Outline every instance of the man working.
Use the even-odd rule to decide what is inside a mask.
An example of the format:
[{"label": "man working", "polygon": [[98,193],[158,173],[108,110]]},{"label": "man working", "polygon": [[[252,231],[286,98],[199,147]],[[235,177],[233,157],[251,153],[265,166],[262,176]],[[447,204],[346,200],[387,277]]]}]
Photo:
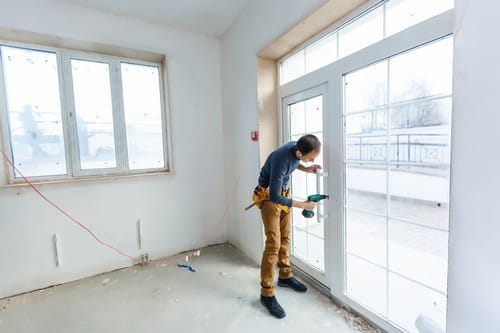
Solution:
[{"label": "man working", "polygon": [[318,165],[304,166],[299,162],[313,162],[320,152],[321,144],[315,135],[304,135],[297,141],[290,142],[280,147],[270,154],[261,170],[257,186],[254,191],[253,199],[261,211],[266,239],[261,266],[261,302],[268,310],[270,314],[278,318],[284,318],[286,314],[274,295],[274,267],[277,262],[279,269],[278,286],[287,287],[299,292],[305,292],[308,288],[296,279],[291,272],[289,253],[290,232],[291,228],[290,217],[290,208],[293,207],[310,210],[315,209],[316,203],[309,201],[298,201],[290,199],[289,182],[289,176],[296,169],[310,173],[315,173],[322,167]]}]

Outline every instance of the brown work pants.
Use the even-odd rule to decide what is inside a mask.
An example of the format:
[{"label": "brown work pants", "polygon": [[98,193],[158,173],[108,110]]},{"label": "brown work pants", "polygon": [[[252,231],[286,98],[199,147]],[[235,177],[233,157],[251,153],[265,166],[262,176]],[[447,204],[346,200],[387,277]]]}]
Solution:
[{"label": "brown work pants", "polygon": [[261,295],[270,297],[274,295],[274,270],[277,262],[279,269],[279,279],[286,279],[293,276],[290,266],[289,254],[290,234],[291,227],[290,216],[290,212],[287,213],[280,209],[278,209],[276,204],[268,200],[264,200],[260,206],[266,238],[265,247],[262,258],[261,267]]}]

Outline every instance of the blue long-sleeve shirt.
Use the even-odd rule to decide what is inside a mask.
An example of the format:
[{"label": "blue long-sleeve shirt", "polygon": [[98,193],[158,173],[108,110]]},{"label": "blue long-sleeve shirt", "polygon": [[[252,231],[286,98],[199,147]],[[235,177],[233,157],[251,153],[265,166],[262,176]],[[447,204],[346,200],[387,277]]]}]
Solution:
[{"label": "blue long-sleeve shirt", "polygon": [[261,170],[258,182],[259,185],[265,188],[269,188],[269,197],[272,202],[290,207],[292,206],[292,199],[282,196],[281,193],[282,187],[288,185],[290,175],[299,165],[300,161],[296,156],[296,142],[292,141],[282,146],[270,154]]}]

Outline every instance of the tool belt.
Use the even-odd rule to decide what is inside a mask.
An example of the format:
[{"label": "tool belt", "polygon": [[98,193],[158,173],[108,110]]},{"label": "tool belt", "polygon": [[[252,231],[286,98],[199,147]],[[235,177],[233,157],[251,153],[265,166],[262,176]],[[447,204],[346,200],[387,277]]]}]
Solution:
[{"label": "tool belt", "polygon": [[[260,209],[263,202],[269,200],[269,190],[259,185],[257,185],[254,190],[253,192],[252,199],[255,205]],[[282,187],[281,195],[288,198],[291,198],[291,195],[289,187]],[[287,214],[290,210],[290,207],[286,206],[287,205],[276,204],[276,208],[283,211]]]}]

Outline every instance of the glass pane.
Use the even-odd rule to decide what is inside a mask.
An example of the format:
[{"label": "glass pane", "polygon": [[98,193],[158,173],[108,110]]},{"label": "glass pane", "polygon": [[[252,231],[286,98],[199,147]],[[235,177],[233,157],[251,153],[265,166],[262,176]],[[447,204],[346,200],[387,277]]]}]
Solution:
[{"label": "glass pane", "polygon": [[321,239],[324,239],[324,223],[322,222],[318,222],[316,216],[311,219],[308,219],[309,222],[308,229],[307,229],[310,234],[315,236]]},{"label": "glass pane", "polygon": [[324,239],[320,238],[309,233],[308,236],[308,263],[319,270],[324,271]]},{"label": "glass pane", "polygon": [[298,258],[302,259],[307,262],[307,234],[306,232],[294,227],[293,230],[293,255]]},{"label": "glass pane", "polygon": [[391,167],[389,175],[390,201],[390,216],[397,218],[438,228],[448,231],[449,209],[449,178],[438,174],[434,174],[428,171],[423,168],[419,170],[405,170],[407,167]]},{"label": "glass pane", "polygon": [[452,61],[453,42],[452,38],[446,38],[441,40],[410,51],[401,55],[391,58],[389,65],[390,67],[390,102],[410,101],[419,98],[444,94],[445,95],[451,94],[452,88]]},{"label": "glass pane", "polygon": [[298,141],[298,139],[303,135],[301,134],[299,135],[294,135],[290,136],[290,141]]},{"label": "glass pane", "polygon": [[[318,223],[316,216],[312,218],[305,218],[302,214],[302,209],[293,209],[292,212],[293,225],[296,227],[301,228],[301,230],[305,231],[321,238],[325,237],[324,236],[324,223]],[[315,212],[316,215],[316,209]]]},{"label": "glass pane", "polygon": [[290,135],[297,135],[302,136],[305,132],[305,104],[304,101],[289,105],[290,119]]},{"label": "glass pane", "polygon": [[386,316],[386,292],[387,288],[386,277],[386,271],[383,269],[367,262],[354,256],[347,254],[346,291],[346,295],[361,304],[384,317]]},{"label": "glass pane", "polygon": [[326,36],[312,44],[305,49],[306,71],[308,73],[327,65],[331,63],[336,60],[337,56],[337,36],[336,32]]},{"label": "glass pane", "polygon": [[[346,133],[349,137],[352,134],[363,134],[362,136],[366,138],[367,134],[373,133],[374,134],[369,136],[372,137],[376,134],[382,134],[382,136],[386,136],[385,133],[386,128],[385,113],[387,113],[383,110],[373,110],[369,111],[353,114],[346,115]],[[359,138],[360,136],[356,135],[355,137]]]},{"label": "glass pane", "polygon": [[305,74],[305,53],[303,49],[292,56],[286,59],[281,65],[281,84],[284,84],[293,80]]},{"label": "glass pane", "polygon": [[129,170],[157,168],[163,168],[165,165],[164,158],[162,120],[162,113],[160,91],[160,83],[159,72],[157,67],[132,64],[125,63],[121,63],[121,70],[123,90],[124,107],[126,127],[128,152],[129,166]]},{"label": "glass pane", "polygon": [[383,37],[383,7],[379,6],[370,12],[364,15],[340,29],[338,33],[339,43],[339,59],[357,51],[382,39]]},{"label": "glass pane", "polygon": [[416,225],[390,220],[389,227],[389,269],[404,276],[445,293],[447,289],[447,277],[448,233],[445,231],[439,231]]},{"label": "glass pane", "polygon": [[303,172],[297,171],[292,174],[292,196],[298,200],[305,200],[309,195],[316,194],[317,190],[316,185],[316,175]]},{"label": "glass pane", "polygon": [[375,129],[372,127],[377,126],[374,122],[378,112],[366,112],[357,114],[346,116],[346,131],[347,135],[346,140],[346,160],[365,161],[387,161],[387,138],[386,131],[382,128],[386,125],[381,125],[380,129]]},{"label": "glass pane", "polygon": [[386,197],[387,189],[387,168],[383,165],[357,165],[352,163],[346,164],[346,207],[355,208],[380,214],[385,215],[387,211],[387,201]]},{"label": "glass pane", "polygon": [[386,37],[387,37],[434,16],[453,8],[454,4],[454,0],[423,1],[421,0],[392,0],[386,2]]},{"label": "glass pane", "polygon": [[[392,162],[390,177],[391,211],[391,216],[400,218],[444,229],[448,229],[449,178],[450,158],[450,135],[451,99],[447,98],[433,101],[414,103],[391,109],[391,124],[394,128],[391,132],[391,149],[390,158]],[[435,125],[425,125],[431,122]],[[410,128],[402,128],[406,125]]]},{"label": "glass pane", "polygon": [[301,200],[305,200],[307,197],[307,175],[306,173],[297,171],[292,174],[292,189],[293,197],[298,199]]},{"label": "glass pane", "polygon": [[323,130],[322,126],[323,124],[322,120],[323,108],[323,97],[322,95],[309,99],[305,101],[306,125],[306,133],[311,134],[315,134]]},{"label": "glass pane", "polygon": [[[57,62],[56,53],[9,47],[1,47],[1,53],[5,85],[11,144],[13,156],[13,161],[23,174],[28,177],[66,174],[65,149],[62,122]],[[15,177],[20,177],[19,173],[15,172]]]},{"label": "glass pane", "polygon": [[[444,134],[448,135],[452,108],[451,97],[417,102],[412,102],[393,107],[390,111],[390,126],[393,130],[392,133],[398,133],[397,130],[410,128],[419,127],[418,131],[424,133],[429,133],[429,135],[438,134]],[[400,132],[405,133],[405,131]]]},{"label": "glass pane", "polygon": [[411,332],[419,333],[415,326],[415,320],[421,313],[431,318],[440,325],[443,331],[445,330],[447,301],[446,296],[414,283],[408,280],[394,274],[389,274],[389,312],[388,316],[389,320],[398,324]]},{"label": "glass pane", "polygon": [[[315,174],[307,173],[306,173],[307,185],[307,196],[318,193],[317,192],[317,180],[316,182],[317,177]],[[309,165],[312,163],[310,163],[305,164],[304,162],[304,165]]]},{"label": "glass pane", "polygon": [[314,132],[316,133],[312,133],[317,137],[321,144],[321,150],[318,156],[311,164],[317,164],[323,167],[324,169],[324,153],[326,148],[325,147],[325,143],[323,139],[323,132]]},{"label": "glass pane", "polygon": [[292,218],[293,226],[296,227],[300,228],[305,231],[307,230],[309,223],[309,222],[314,221],[308,218],[306,218],[301,214],[302,210],[300,209],[292,209]]},{"label": "glass pane", "polygon": [[387,61],[382,61],[375,64],[345,75],[345,112],[350,113],[356,111],[370,110],[387,103]]},{"label": "glass pane", "polygon": [[78,139],[81,169],[112,168],[116,166],[112,103],[110,85],[109,65],[104,63],[71,59],[73,88],[77,121]]},{"label": "glass pane", "polygon": [[346,209],[346,250],[351,253],[377,264],[386,267],[386,218],[360,212],[349,209]]}]

